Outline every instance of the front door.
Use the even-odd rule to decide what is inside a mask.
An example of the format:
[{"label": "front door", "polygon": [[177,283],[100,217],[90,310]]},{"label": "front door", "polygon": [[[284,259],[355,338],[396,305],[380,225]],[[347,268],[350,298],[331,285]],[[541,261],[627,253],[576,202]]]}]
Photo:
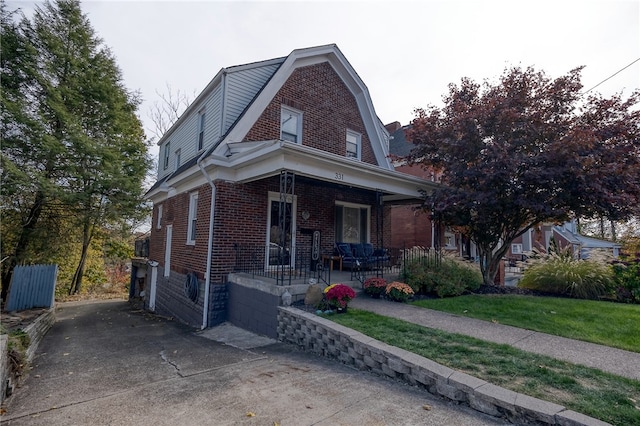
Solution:
[{"label": "front door", "polygon": [[266,261],[266,267],[271,268],[281,266],[293,266],[293,262],[295,258],[295,231],[296,201],[295,197],[290,196],[285,203],[281,203],[279,194],[275,193],[270,193],[267,215],[268,219],[267,224],[267,248],[265,257]]}]

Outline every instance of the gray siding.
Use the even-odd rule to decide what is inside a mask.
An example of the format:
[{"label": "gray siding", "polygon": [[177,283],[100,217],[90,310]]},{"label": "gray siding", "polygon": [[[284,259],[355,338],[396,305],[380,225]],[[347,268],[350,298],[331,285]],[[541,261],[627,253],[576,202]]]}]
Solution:
[{"label": "gray siding", "polygon": [[227,77],[226,98],[226,110],[224,122],[223,132],[226,132],[237,119],[268,80],[278,68],[279,64],[272,65],[254,68],[229,73]]},{"label": "gray siding", "polygon": [[[272,64],[236,71],[229,72],[226,77],[226,93],[223,98],[222,85],[220,84],[202,101],[200,106],[192,111],[189,115],[181,119],[181,123],[159,149],[158,170],[158,181],[176,170],[176,151],[180,148],[181,164],[185,163],[202,153],[197,151],[199,124],[199,113],[203,108],[206,112],[204,142],[203,146],[205,151],[215,144],[229,129],[276,70],[280,64]],[[165,145],[170,141],[170,158],[168,167],[164,169],[164,159]]]}]

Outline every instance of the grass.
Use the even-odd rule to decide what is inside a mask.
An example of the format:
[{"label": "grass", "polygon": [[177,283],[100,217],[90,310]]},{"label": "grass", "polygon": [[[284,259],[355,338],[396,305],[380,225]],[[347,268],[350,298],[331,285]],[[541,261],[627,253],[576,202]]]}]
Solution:
[{"label": "grass", "polygon": [[575,365],[548,357],[525,352],[507,345],[496,344],[465,336],[434,330],[399,320],[351,308],[346,315],[332,315],[331,320],[391,345],[405,349],[457,370],[462,371],[496,385],[537,398],[554,402],[581,413],[617,425],[640,424],[640,382],[589,368]]},{"label": "grass", "polygon": [[425,299],[413,302],[417,306],[490,321],[569,338],[591,342],[640,353],[640,305],[633,305],[599,301],[562,298],[509,295],[468,295],[453,298],[435,299]]}]

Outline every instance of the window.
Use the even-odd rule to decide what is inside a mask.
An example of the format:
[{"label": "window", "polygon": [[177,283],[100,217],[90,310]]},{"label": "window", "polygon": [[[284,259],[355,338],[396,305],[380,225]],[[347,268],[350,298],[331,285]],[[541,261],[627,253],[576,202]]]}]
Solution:
[{"label": "window", "polygon": [[163,214],[163,205],[161,204],[159,205],[158,206],[157,221],[156,225],[156,229],[161,229],[162,218]]},{"label": "window", "polygon": [[164,153],[164,167],[165,171],[169,166],[170,152],[170,142],[167,142],[165,146]]},{"label": "window", "polygon": [[298,111],[283,106],[281,110],[281,139],[295,143],[301,143],[302,139],[302,113]]},{"label": "window", "polygon": [[177,149],[175,153],[175,170],[176,170],[180,167],[181,159],[181,149]]},{"label": "window", "polygon": [[445,247],[450,249],[455,248],[456,248],[456,243],[455,234],[451,232],[445,231],[444,238]]},{"label": "window", "polygon": [[204,144],[204,140],[205,118],[205,112],[203,109],[199,114],[199,126],[198,139],[197,150],[199,151],[203,149]]},{"label": "window", "polygon": [[512,244],[511,247],[511,253],[514,254],[522,254],[523,250],[522,249],[522,244]]},{"label": "window", "polygon": [[353,131],[347,130],[346,137],[346,155],[348,158],[352,158],[360,160],[361,158],[361,135]]},{"label": "window", "polygon": [[364,243],[369,242],[369,229],[370,207],[354,204],[336,204],[336,217],[335,229],[337,242],[354,243]]},{"label": "window", "polygon": [[188,217],[187,242],[188,245],[195,245],[196,237],[197,210],[198,195],[197,191],[194,193],[190,194],[189,208]]}]

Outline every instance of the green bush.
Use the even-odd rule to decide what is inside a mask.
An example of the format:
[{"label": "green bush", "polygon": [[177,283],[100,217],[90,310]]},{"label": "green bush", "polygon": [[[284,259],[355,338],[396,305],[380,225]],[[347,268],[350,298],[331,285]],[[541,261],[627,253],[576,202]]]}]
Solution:
[{"label": "green bush", "polygon": [[634,303],[640,303],[640,253],[636,253],[635,257],[627,256],[623,257],[620,261],[614,262],[612,266],[616,288],[616,295],[619,301]]},{"label": "green bush", "polygon": [[434,294],[440,297],[456,296],[478,289],[483,281],[479,270],[468,264],[456,259],[444,257],[440,262],[424,262],[419,259],[408,262],[401,274],[401,279],[409,285],[416,293],[427,294]]},{"label": "green bush", "polygon": [[517,287],[583,299],[596,299],[612,293],[614,282],[613,272],[608,265],[594,261],[574,259],[566,256],[552,256],[527,268]]}]

